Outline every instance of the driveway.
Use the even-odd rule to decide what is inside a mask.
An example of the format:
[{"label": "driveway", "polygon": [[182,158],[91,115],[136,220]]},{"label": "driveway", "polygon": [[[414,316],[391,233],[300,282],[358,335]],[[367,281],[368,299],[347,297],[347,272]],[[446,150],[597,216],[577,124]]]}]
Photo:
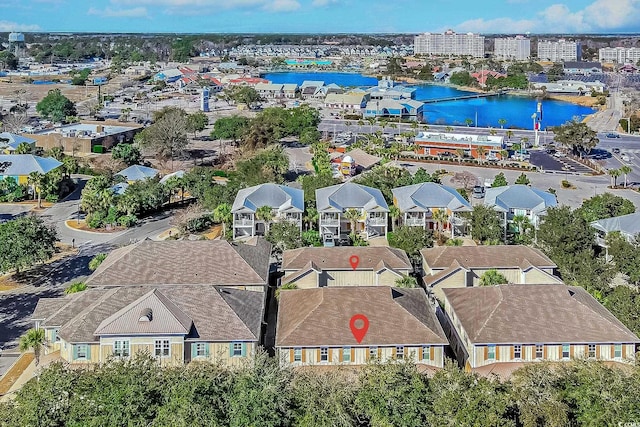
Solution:
[{"label": "driveway", "polygon": [[27,214],[36,204],[10,204],[4,203],[0,205],[0,223],[11,220],[16,218]]}]

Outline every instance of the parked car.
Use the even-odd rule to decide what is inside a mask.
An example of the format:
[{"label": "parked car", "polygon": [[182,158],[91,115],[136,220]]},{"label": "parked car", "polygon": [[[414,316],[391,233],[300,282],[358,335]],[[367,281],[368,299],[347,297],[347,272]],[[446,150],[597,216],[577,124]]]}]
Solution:
[{"label": "parked car", "polygon": [[613,148],[612,151],[613,153],[618,154],[620,153],[620,149],[618,148]]},{"label": "parked car", "polygon": [[485,196],[485,187],[483,186],[477,185],[473,187],[472,197],[475,198],[484,198]]},{"label": "parked car", "polygon": [[563,152],[558,151],[552,155],[554,155],[554,156],[558,158],[565,157],[566,157],[566,154]]},{"label": "parked car", "polygon": [[630,156],[626,154],[622,154],[621,156],[621,160],[625,162],[629,162],[630,160]]},{"label": "parked car", "polygon": [[352,244],[351,239],[349,235],[345,233],[341,233],[339,236],[338,241],[338,245],[341,246],[351,246]]},{"label": "parked car", "polygon": [[607,133],[606,136],[608,138],[620,138],[620,135],[616,133],[610,132],[611,133]]}]

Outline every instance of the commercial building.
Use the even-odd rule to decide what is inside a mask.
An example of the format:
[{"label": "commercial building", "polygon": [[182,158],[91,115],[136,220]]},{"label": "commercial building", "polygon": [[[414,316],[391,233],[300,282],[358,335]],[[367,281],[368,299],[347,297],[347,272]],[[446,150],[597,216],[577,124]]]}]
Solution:
[{"label": "commercial building", "polygon": [[522,36],[515,36],[517,37],[499,38],[494,39],[494,55],[497,59],[521,61],[525,61],[530,59],[530,39]]},{"label": "commercial building", "polygon": [[[110,149],[120,143],[133,142],[134,135],[142,130],[142,126],[132,123],[103,123],[82,122],[49,129],[40,130],[26,136],[30,138],[36,140],[36,146],[44,148],[46,150],[56,147],[62,146],[64,151],[70,153],[86,153],[97,152],[103,149]],[[103,148],[96,148],[100,146]]]},{"label": "commercial building", "polygon": [[633,47],[629,48],[619,47],[608,47],[606,48],[602,48],[598,50],[599,57],[599,61],[602,62],[624,64],[628,63],[633,64],[637,64],[640,59],[640,48]]},{"label": "commercial building", "polygon": [[537,55],[539,60],[555,62],[572,61],[578,61],[582,55],[581,46],[580,42],[574,41],[568,41],[564,39],[560,39],[556,41],[538,41],[538,50]]},{"label": "commercial building", "polygon": [[[413,140],[418,147],[418,153],[433,156],[458,156],[460,153],[467,157],[490,159],[499,159],[502,155],[502,151],[506,148],[502,136],[492,135],[459,134],[447,133],[441,133],[419,132]],[[479,155],[478,150],[484,154]]]},{"label": "commercial building", "polygon": [[414,38],[414,54],[439,55],[462,56],[471,56],[477,58],[484,58],[484,36],[472,33],[458,34],[451,30],[442,33],[426,33],[419,35]]}]

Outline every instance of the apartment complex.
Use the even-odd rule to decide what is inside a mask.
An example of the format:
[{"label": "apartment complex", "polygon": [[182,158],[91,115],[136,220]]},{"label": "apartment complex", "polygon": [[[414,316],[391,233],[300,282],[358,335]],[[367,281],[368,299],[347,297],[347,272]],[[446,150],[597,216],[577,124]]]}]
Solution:
[{"label": "apartment complex", "polygon": [[616,47],[608,47],[599,49],[599,62],[612,62],[622,64],[628,63],[635,64],[640,60],[640,48],[630,47],[632,48]]},{"label": "apartment complex", "polygon": [[576,61],[580,59],[582,55],[580,42],[574,41],[568,41],[564,39],[560,39],[556,41],[538,41],[538,59],[545,61],[559,62],[568,61]]},{"label": "apartment complex", "polygon": [[500,38],[496,38],[494,42],[494,56],[499,59],[508,60],[524,61],[530,59],[530,39],[522,36],[515,36],[517,37]]},{"label": "apartment complex", "polygon": [[484,36],[472,33],[458,34],[451,30],[449,30],[444,33],[426,33],[416,36],[414,40],[414,54],[442,55],[447,55],[470,56],[477,58],[484,58]]}]

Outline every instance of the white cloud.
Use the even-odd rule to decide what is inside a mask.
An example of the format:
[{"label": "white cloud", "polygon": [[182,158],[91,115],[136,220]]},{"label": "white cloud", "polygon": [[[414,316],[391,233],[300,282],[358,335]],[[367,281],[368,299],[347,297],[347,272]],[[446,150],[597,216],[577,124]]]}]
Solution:
[{"label": "white cloud", "polygon": [[320,7],[329,6],[327,5],[338,3],[338,0],[313,0],[312,2],[312,6],[315,7]]},{"label": "white cloud", "polygon": [[13,22],[8,21],[0,20],[0,32],[13,32],[11,31],[24,32],[39,31],[42,29],[38,25],[32,24],[21,24]]},{"label": "white cloud", "polygon": [[112,0],[111,2],[115,4],[130,5],[148,5],[156,7],[180,8],[201,7],[205,7],[212,11],[220,9],[230,9],[250,7],[263,6],[267,3],[267,0]]},{"label": "white cloud", "polygon": [[301,7],[300,3],[296,0],[274,0],[269,2],[263,6],[264,9],[273,12],[288,12],[297,10]]},{"label": "white cloud", "polygon": [[455,31],[460,32],[489,33],[524,33],[528,31],[532,31],[536,25],[536,22],[531,20],[514,20],[510,18],[497,18],[488,20],[480,19],[469,20],[455,26]]},{"label": "white cloud", "polygon": [[129,9],[113,9],[108,7],[103,10],[101,10],[94,8],[90,8],[87,12],[88,15],[93,15],[110,18],[115,17],[119,18],[122,17],[148,17],[147,9],[144,7],[137,7]]}]

